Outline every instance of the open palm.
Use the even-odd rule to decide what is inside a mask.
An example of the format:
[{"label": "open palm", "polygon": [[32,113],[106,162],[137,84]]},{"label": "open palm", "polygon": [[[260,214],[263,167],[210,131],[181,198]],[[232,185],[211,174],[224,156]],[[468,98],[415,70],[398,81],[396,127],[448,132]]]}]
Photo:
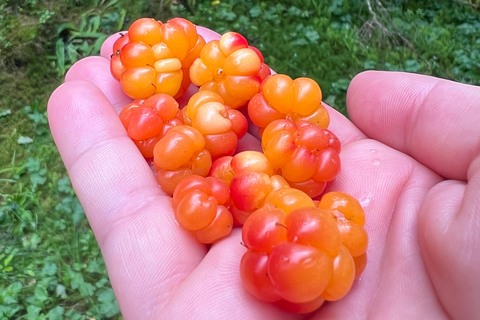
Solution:
[{"label": "open palm", "polygon": [[[102,57],[91,57],[80,61],[67,73],[66,82],[52,94],[48,108],[51,131],[101,249],[124,319],[470,319],[480,317],[480,234],[480,88],[414,74],[377,72],[362,73],[353,80],[348,92],[347,103],[351,121],[329,107],[332,130],[342,142],[342,172],[328,189],[348,192],[359,199],[366,212],[366,229],[370,237],[367,267],[348,295],[338,302],[324,304],[317,313],[309,315],[293,315],[251,297],[242,287],[239,275],[239,262],[246,249],[241,244],[240,230],[234,230],[231,236],[215,244],[209,249],[193,240],[174,220],[169,198],[162,193],[150,168],[127,135],[117,115],[123,106],[131,101],[121,90],[119,83],[110,76],[108,57],[112,39],[108,39],[102,50]],[[239,149],[259,149],[259,140],[248,134],[240,143]],[[219,36],[210,31],[199,27],[207,41]]]}]

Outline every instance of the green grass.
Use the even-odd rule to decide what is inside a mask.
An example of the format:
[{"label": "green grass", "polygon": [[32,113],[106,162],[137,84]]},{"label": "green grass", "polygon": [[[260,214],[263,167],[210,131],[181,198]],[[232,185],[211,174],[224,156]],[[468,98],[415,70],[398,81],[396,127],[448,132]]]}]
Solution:
[{"label": "green grass", "polygon": [[238,31],[262,51],[268,64],[277,71],[294,77],[307,76],[316,79],[321,86],[327,102],[345,113],[345,94],[352,76],[366,69],[401,70],[433,75],[476,85],[480,84],[480,40],[476,34],[480,28],[479,13],[474,7],[449,0],[432,2],[391,0],[386,10],[375,6],[376,21],[364,1],[320,0],[265,1],[241,0],[215,1],[179,1],[174,3],[188,3],[190,11],[179,5],[168,7],[173,1],[94,0],[84,1],[69,0],[25,1],[8,0],[0,5],[0,130],[0,319],[121,319],[100,252],[81,207],[74,193],[49,131],[46,115],[46,103],[51,92],[61,83],[68,68],[82,57],[97,54],[101,43],[109,33],[124,29],[138,17],[147,16],[163,19],[179,15],[220,32]]}]

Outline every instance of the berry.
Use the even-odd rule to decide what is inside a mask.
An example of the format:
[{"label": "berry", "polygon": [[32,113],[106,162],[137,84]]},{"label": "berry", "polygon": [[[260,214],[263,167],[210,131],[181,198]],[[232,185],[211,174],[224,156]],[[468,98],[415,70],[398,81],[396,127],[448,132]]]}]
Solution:
[{"label": "berry", "polygon": [[318,207],[330,211],[336,220],[337,226],[340,232],[343,246],[345,246],[353,257],[357,257],[362,255],[366,252],[368,245],[368,235],[363,227],[365,222],[365,215],[363,209],[358,201],[350,195],[340,192],[329,192],[324,195],[320,201]]},{"label": "berry", "polygon": [[230,209],[234,217],[236,225],[243,225],[247,217],[254,211],[264,205],[267,198],[273,191],[278,189],[289,188],[288,184],[282,177],[277,175],[269,176],[265,173],[253,171],[246,171],[238,174],[231,180],[230,189],[232,202],[230,205]]},{"label": "berry", "polygon": [[246,220],[242,230],[242,238],[245,246],[254,251],[258,251],[266,253],[270,253],[273,248],[278,244],[287,240],[287,228],[285,221],[287,215],[283,210],[276,208],[273,204],[268,204],[253,212]]},{"label": "berry", "polygon": [[202,176],[206,176],[210,169],[212,162],[210,154],[205,148],[205,141],[202,134],[194,128],[186,125],[179,125],[168,130],[164,137],[157,142],[154,148],[154,166],[157,176],[157,180],[162,188],[167,194],[172,195],[177,184],[184,178],[193,174]]},{"label": "berry", "polygon": [[197,34],[195,26],[190,22],[181,18],[176,18],[164,23],[148,18],[142,18],[135,21],[130,27],[126,35],[122,35],[113,45],[113,53],[111,61],[111,72],[114,78],[120,81],[123,90],[126,94],[135,99],[145,99],[156,93],[163,93],[177,97],[181,95],[190,84],[189,75],[189,68],[200,52],[205,43],[204,39]]},{"label": "berry", "polygon": [[[301,191],[291,188],[281,188],[270,193],[264,201],[264,206],[250,214],[244,224],[242,232],[242,242],[248,249],[241,261],[240,274],[246,290],[261,300],[273,302],[282,309],[297,313],[309,313],[320,307],[324,301],[335,301],[341,299],[350,291],[355,278],[359,276],[365,267],[366,259],[365,251],[354,259],[351,249],[344,245],[344,235],[338,221],[346,216],[353,220],[361,223],[364,217],[363,210],[358,202],[348,194],[337,192],[331,192],[324,195],[321,200],[315,202]],[[354,237],[351,242],[353,248],[357,245],[353,240],[364,241]],[[340,212],[344,212],[340,218]]]},{"label": "berry", "polygon": [[232,155],[235,151],[238,144],[238,140],[244,136],[247,131],[248,122],[244,115],[237,110],[225,106],[223,99],[216,93],[209,91],[200,91],[191,97],[187,105],[183,110],[183,118],[185,123],[197,129],[203,134],[205,141],[205,147],[210,153],[213,160],[225,156]]},{"label": "berry", "polygon": [[230,184],[234,176],[243,172],[252,171],[264,173],[270,176],[274,175],[274,170],[270,162],[263,153],[256,151],[244,151],[232,156],[227,156],[217,159],[212,165],[209,175],[216,176]]},{"label": "berry", "polygon": [[340,170],[340,143],[338,139],[331,131],[321,128],[303,120],[298,121],[294,123],[290,120],[275,120],[266,127],[262,136],[262,147],[266,156],[270,161],[275,169],[280,170],[283,176],[291,186],[306,192],[309,196],[313,198],[321,194],[325,188],[327,181],[333,180],[338,174]]},{"label": "berry", "polygon": [[318,309],[322,306],[325,301],[321,296],[318,297],[314,299],[314,300],[302,303],[295,303],[284,300],[277,301],[275,304],[280,308],[293,313],[301,314],[305,314],[310,313]]},{"label": "berry", "polygon": [[182,124],[178,104],[171,96],[164,94],[156,94],[145,100],[136,100],[123,108],[119,116],[129,136],[135,143],[145,158],[152,158],[154,145],[158,142],[171,127]]},{"label": "berry", "polygon": [[363,272],[366,266],[367,262],[367,252],[363,253],[363,254],[353,258],[355,265],[355,278],[358,278]]},{"label": "berry", "polygon": [[327,286],[323,292],[322,295],[323,298],[328,301],[335,301],[340,299],[344,297],[350,290],[353,284],[355,277],[356,272],[355,269],[355,262],[347,248],[341,246],[338,255],[334,258],[333,265],[333,272]]},{"label": "berry", "polygon": [[242,257],[240,264],[240,273],[243,285],[247,291],[258,299],[268,302],[272,302],[279,301],[281,298],[270,279],[267,268],[268,264],[268,255],[267,253],[248,250]]},{"label": "berry", "polygon": [[262,79],[260,75],[265,78],[267,67],[263,67],[263,57],[259,51],[248,46],[247,40],[239,34],[234,32],[228,32],[222,35],[221,39],[208,42],[201,50],[200,57],[195,60],[190,69],[190,76],[191,80],[195,85],[200,86],[200,90],[207,90],[212,91],[220,95],[228,106],[236,109],[246,104],[254,95],[258,93]]},{"label": "berry", "polygon": [[322,93],[320,88],[314,80],[309,78],[298,78],[293,80],[286,75],[280,74],[269,76],[262,84],[261,91],[251,99],[248,105],[248,113],[251,121],[261,129],[261,130],[274,120],[287,119],[294,121],[305,120],[324,129],[328,128],[329,122],[329,116],[325,107],[321,105]]},{"label": "berry", "polygon": [[282,188],[273,189],[264,200],[264,203],[269,203],[274,205],[274,206],[283,210],[289,215],[293,210],[300,208],[310,207],[314,207],[315,205],[313,201],[307,194],[300,190],[288,187],[280,187]]},{"label": "berry", "polygon": [[268,262],[267,271],[274,287],[282,298],[294,303],[305,303],[313,300],[321,294],[328,284],[333,272],[333,259],[322,251],[312,247],[290,242],[282,242],[273,248],[269,255]]},{"label": "berry", "polygon": [[336,224],[335,220],[329,211],[319,209],[315,207],[306,207],[293,211],[286,217],[285,225],[288,231],[288,241],[314,247],[319,250],[323,251],[333,258],[337,256],[341,247],[341,236]]},{"label": "berry", "polygon": [[289,188],[288,183],[281,176],[276,175],[270,163],[263,153],[255,151],[244,151],[232,156],[221,157],[213,162],[209,175],[217,177],[227,182],[230,186],[231,201],[229,208],[232,213],[236,225],[241,226],[252,212],[263,206],[267,197],[272,191],[283,188]]},{"label": "berry", "polygon": [[181,180],[176,187],[172,197],[172,203],[176,219],[181,226],[192,233],[196,240],[203,243],[212,243],[230,234],[233,226],[233,220],[231,214],[225,206],[229,199],[229,192],[228,185],[223,181],[214,177],[209,177],[205,178],[197,175],[191,175]]}]

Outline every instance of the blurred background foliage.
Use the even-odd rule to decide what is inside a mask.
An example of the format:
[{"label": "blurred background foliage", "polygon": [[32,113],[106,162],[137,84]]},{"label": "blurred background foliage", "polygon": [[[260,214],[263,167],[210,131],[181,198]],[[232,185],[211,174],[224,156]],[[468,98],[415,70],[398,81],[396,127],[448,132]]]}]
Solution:
[{"label": "blurred background foliage", "polygon": [[221,33],[228,31],[239,31],[264,54],[266,62],[276,71],[294,77],[306,76],[316,79],[322,88],[326,102],[345,113],[345,94],[351,79],[359,72],[370,69],[415,72],[476,85],[480,85],[480,0],[442,0],[436,1],[402,0],[361,0],[355,1],[333,0],[294,0],[290,1],[218,0],[211,1],[139,0],[5,0],[0,5],[0,308],[0,319],[122,319],[100,253],[81,206],[73,191],[50,134],[46,114],[46,106],[50,93],[59,85],[70,66],[83,57],[98,54],[102,42],[113,32],[124,30],[138,17],[153,17],[163,21],[175,16],[181,16]]}]

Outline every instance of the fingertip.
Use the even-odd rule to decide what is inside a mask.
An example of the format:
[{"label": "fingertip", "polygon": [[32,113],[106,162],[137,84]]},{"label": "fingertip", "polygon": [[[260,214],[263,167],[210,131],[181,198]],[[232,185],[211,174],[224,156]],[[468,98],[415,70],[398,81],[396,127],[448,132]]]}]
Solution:
[{"label": "fingertip", "polygon": [[[70,110],[72,104],[76,105],[80,105],[82,100],[88,97],[89,98],[96,97],[106,100],[102,92],[91,82],[84,80],[77,80],[73,81],[65,82],[55,89],[49,98],[47,105],[47,116],[49,120],[49,124],[54,129],[56,124],[64,121],[65,113]],[[108,104],[108,100],[103,102]]]},{"label": "fingertip", "polygon": [[94,142],[111,136],[124,129],[118,117],[111,104],[100,89],[91,82],[83,80],[76,80],[67,82],[58,87],[52,94],[49,100],[47,111],[51,133],[67,169],[75,162],[79,155],[89,148]]},{"label": "fingertip", "polygon": [[360,112],[368,105],[365,104],[368,97],[374,92],[377,87],[379,81],[385,81],[384,77],[387,76],[387,77],[392,74],[389,72],[377,71],[371,70],[367,70],[369,71],[364,71],[356,75],[351,81],[347,90],[346,99],[346,103],[347,111],[351,119],[358,117]]},{"label": "fingertip", "polygon": [[222,36],[218,33],[208,28],[200,26],[196,25],[197,33],[201,35],[205,40],[207,42],[214,40],[219,40],[221,37]]},{"label": "fingertip", "polygon": [[66,82],[81,80],[85,80],[90,82],[100,89],[114,107],[118,113],[124,106],[132,101],[132,98],[128,97],[123,91],[119,81],[113,78],[110,71],[110,63],[106,58],[98,56],[91,56],[80,60],[71,67],[67,73],[65,79]]},{"label": "fingertip", "polygon": [[478,107],[480,88],[430,76],[404,72],[369,71],[360,74],[353,79],[347,94],[347,106],[350,117],[354,124],[364,132],[368,137],[382,142],[413,157],[418,161],[445,177],[453,179],[466,180],[468,166],[477,154],[479,129],[478,122],[480,118]]}]

